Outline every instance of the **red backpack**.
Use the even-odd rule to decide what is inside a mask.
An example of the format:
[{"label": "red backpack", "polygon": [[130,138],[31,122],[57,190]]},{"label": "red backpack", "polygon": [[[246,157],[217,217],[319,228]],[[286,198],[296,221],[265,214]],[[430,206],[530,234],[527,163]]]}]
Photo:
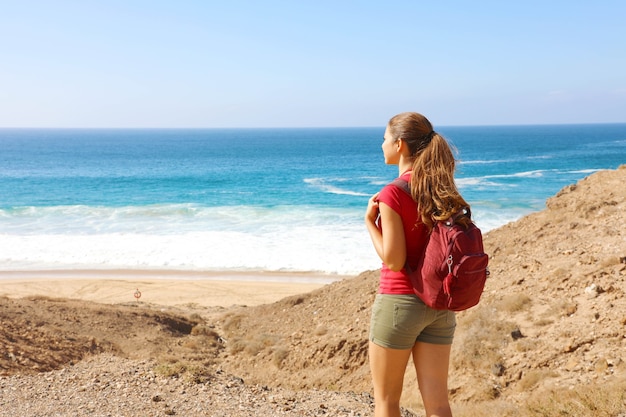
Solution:
[{"label": "red backpack", "polygon": [[[469,206],[457,215],[446,220],[435,222],[428,241],[425,246],[424,252],[415,268],[405,267],[410,277],[416,295],[427,305],[433,309],[459,311],[465,310],[478,304],[488,276],[488,255],[484,253],[482,235],[480,230],[473,222],[466,228],[454,222],[461,216],[471,217]],[[411,195],[408,182],[400,178],[391,183]]]}]

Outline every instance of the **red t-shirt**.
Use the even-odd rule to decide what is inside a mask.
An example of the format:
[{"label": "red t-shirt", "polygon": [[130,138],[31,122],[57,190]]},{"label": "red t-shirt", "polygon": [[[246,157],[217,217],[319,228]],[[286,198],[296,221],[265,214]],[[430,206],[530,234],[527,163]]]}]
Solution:
[{"label": "red t-shirt", "polygon": [[[416,265],[416,257],[422,253],[428,234],[427,228],[422,222],[417,210],[417,203],[403,190],[393,185],[387,185],[381,191],[378,198],[378,202],[383,202],[401,216],[403,222],[406,245],[407,261],[409,265]],[[384,294],[415,294],[409,278],[404,268],[397,272],[390,270],[383,262],[381,270],[381,274],[378,292]],[[409,181],[410,176],[410,172],[400,176],[405,180]],[[382,225],[378,224],[383,234]]]}]

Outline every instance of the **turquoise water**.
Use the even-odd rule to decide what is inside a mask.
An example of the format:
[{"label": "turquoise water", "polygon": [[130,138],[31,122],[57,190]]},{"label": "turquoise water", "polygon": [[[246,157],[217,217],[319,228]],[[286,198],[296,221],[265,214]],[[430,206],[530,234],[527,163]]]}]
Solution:
[{"label": "turquoise water", "polygon": [[[384,165],[381,149],[383,128],[158,130],[0,129],[0,270],[143,268],[220,271],[310,271],[326,273],[353,274],[380,266],[361,221],[368,197],[396,176],[397,168]],[[626,124],[596,125],[444,127],[438,129],[458,148],[460,163],[456,178],[461,190],[472,206],[477,223],[485,232],[544,207],[545,200],[566,186],[600,169],[614,169],[626,162]]]}]

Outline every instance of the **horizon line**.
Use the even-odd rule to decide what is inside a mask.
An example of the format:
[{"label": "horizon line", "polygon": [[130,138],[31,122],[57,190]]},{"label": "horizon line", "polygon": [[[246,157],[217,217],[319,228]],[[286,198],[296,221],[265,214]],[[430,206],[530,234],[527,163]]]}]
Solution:
[{"label": "horizon line", "polygon": [[[37,127],[33,126],[0,126],[0,130],[14,129],[19,130],[23,129],[60,130],[233,130],[238,129],[242,130],[251,129],[347,129],[370,128],[382,128],[384,125],[364,125],[360,126],[250,126],[246,127],[228,126],[199,127],[183,126],[169,127],[159,126],[112,126],[108,127],[102,126],[41,126]],[[626,120],[619,122],[586,122],[564,123],[506,123],[484,124],[445,124],[439,125],[440,128],[457,127],[510,127],[523,126],[527,127],[536,126],[561,126],[626,124]]]}]

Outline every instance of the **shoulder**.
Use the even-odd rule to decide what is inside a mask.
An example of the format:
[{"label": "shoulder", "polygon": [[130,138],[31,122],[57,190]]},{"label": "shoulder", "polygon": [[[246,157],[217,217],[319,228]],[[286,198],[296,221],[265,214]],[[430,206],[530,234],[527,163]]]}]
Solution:
[{"label": "shoulder", "polygon": [[403,193],[407,193],[403,190],[402,185],[402,183],[398,181],[400,179],[397,179],[387,184],[381,189],[380,194],[381,195],[385,195],[394,196],[399,195]]},{"label": "shoulder", "polygon": [[383,189],[381,190],[378,198],[379,202],[382,202],[397,210],[402,204],[406,204],[408,202],[413,202],[413,200],[409,193],[408,188],[405,188],[406,180],[404,183],[397,181],[402,178],[399,178],[383,187]]}]

